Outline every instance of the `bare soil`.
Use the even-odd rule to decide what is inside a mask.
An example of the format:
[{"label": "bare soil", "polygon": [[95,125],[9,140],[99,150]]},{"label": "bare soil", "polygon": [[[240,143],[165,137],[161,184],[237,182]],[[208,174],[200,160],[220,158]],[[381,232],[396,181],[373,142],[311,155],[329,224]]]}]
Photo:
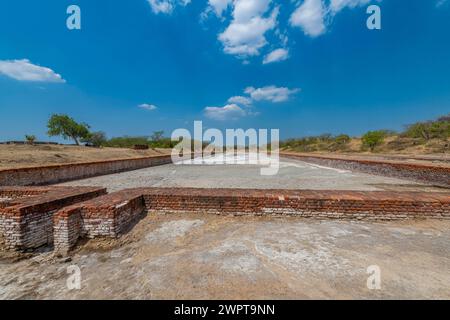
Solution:
[{"label": "bare soil", "polygon": [[170,149],[160,149],[138,150],[123,148],[98,148],[79,146],[57,145],[0,145],[0,169],[40,166],[59,164],[75,163],[119,159],[153,156],[170,154]]},{"label": "bare soil", "polygon": [[[150,213],[127,234],[118,239],[95,239],[82,244],[66,259],[55,257],[50,250],[23,258],[9,259],[0,257],[0,299],[399,299],[449,299],[450,253],[448,244],[450,239],[450,221],[429,220],[373,223],[307,219],[291,217],[230,217],[200,214],[157,215]],[[80,270],[81,289],[68,290],[69,266],[77,266]],[[369,266],[379,266],[380,290],[368,289],[367,282],[370,275],[367,270]]]}]

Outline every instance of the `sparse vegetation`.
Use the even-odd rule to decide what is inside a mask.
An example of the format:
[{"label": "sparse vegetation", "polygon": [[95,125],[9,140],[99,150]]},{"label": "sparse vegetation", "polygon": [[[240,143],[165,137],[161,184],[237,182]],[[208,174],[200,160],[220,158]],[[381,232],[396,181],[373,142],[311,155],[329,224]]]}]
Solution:
[{"label": "sparse vegetation", "polygon": [[449,115],[441,117],[434,121],[419,122],[408,126],[402,136],[406,137],[411,138],[423,139],[424,141],[428,141],[432,139],[446,139],[450,137],[450,113]]},{"label": "sparse vegetation", "polygon": [[351,139],[348,135],[343,134],[336,136],[329,134],[324,134],[320,136],[314,136],[297,139],[291,139],[284,141],[280,144],[280,147],[285,149],[287,148],[302,152],[327,151],[337,151],[339,150],[344,151]]},{"label": "sparse vegetation", "polygon": [[[300,152],[358,152],[362,151],[377,152],[396,152],[445,153],[450,152],[450,114],[431,121],[425,121],[407,125],[404,131],[399,133],[388,130],[369,131],[360,137],[351,137],[346,134],[333,135],[328,133],[317,136],[290,139],[280,142],[281,150],[290,150]],[[53,114],[48,122],[48,135],[53,136],[61,136],[65,139],[72,139],[78,146],[81,141],[90,146],[101,147],[132,148],[136,146],[148,146],[153,149],[160,148],[172,148],[178,143],[164,136],[164,131],[156,131],[150,136],[131,136],[115,137],[108,140],[104,132],[90,132],[90,126],[84,123],[78,123],[68,115],[60,114]],[[32,135],[25,135],[27,144],[34,144],[36,138]],[[208,143],[203,142],[203,147]]]},{"label": "sparse vegetation", "polygon": [[358,152],[362,151],[379,152],[394,152],[405,151],[425,153],[446,153],[450,152],[450,114],[432,121],[418,122],[407,126],[403,132],[398,133],[388,130],[369,131],[360,138],[356,137],[351,138],[350,136],[343,134],[335,136],[329,134],[325,134],[320,136],[313,136],[296,139],[288,139],[280,143],[282,149],[300,152]]},{"label": "sparse vegetation", "polygon": [[148,137],[142,136],[125,136],[121,137],[115,137],[110,139],[104,143],[104,146],[108,147],[127,148],[133,148],[134,145],[144,145],[149,144],[149,142]]}]

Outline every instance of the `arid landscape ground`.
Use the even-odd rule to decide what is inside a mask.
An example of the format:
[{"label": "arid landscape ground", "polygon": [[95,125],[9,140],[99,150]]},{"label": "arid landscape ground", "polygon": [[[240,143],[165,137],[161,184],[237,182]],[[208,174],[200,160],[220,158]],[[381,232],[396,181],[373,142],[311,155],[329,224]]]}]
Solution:
[{"label": "arid landscape ground", "polygon": [[[32,252],[22,253],[0,252],[0,299],[298,299],[398,298],[415,299],[450,299],[450,263],[450,222],[446,220],[414,220],[382,222],[326,220],[291,217],[240,217],[205,214],[157,214],[150,212],[127,233],[118,239],[99,239],[85,240],[67,257],[54,256],[51,247],[44,247]],[[61,185],[82,186],[104,186],[111,192],[134,187],[273,188],[290,189],[445,192],[446,189],[406,180],[320,166],[297,160],[282,158],[277,176],[264,177],[260,175],[258,165],[178,165],[172,164],[66,182]],[[31,166],[167,154],[168,150],[137,151],[126,149],[103,148],[99,149],[73,146],[4,146],[0,147],[1,167]],[[385,154],[342,154],[338,157],[431,164],[444,167],[449,165],[447,155],[418,155],[414,156]],[[81,289],[69,290],[66,284],[69,265],[81,268]],[[380,266],[381,290],[369,290],[367,286],[368,266]]]},{"label": "arid landscape ground", "polygon": [[0,144],[0,169],[27,167],[46,165],[73,163],[96,161],[104,161],[108,160],[141,157],[170,154],[171,150],[167,149],[134,150],[127,148],[93,148],[81,146],[57,145],[12,145]]},{"label": "arid landscape ground", "polygon": [[[209,215],[154,215],[150,214],[138,223],[131,232],[116,240],[92,240],[79,247],[70,259],[55,259],[50,251],[14,262],[0,260],[0,299],[253,299],[342,299],[363,298],[449,299],[450,266],[450,225],[448,221],[367,222],[323,221],[312,219],[260,217],[229,217]],[[381,290],[367,289],[367,267],[378,264],[381,272]],[[81,272],[81,289],[69,290],[65,284],[68,278],[67,267],[77,265]]]}]

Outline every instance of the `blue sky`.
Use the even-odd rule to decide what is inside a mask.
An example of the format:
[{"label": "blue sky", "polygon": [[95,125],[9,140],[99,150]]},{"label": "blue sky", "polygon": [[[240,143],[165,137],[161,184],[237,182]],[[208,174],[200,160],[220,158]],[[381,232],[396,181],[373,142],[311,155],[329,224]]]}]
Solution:
[{"label": "blue sky", "polygon": [[[282,138],[326,133],[358,135],[370,129],[400,129],[405,124],[450,113],[450,1],[440,0],[381,1],[357,0],[142,0],[121,1],[103,0],[9,1],[0,3],[0,140],[23,139],[24,134],[34,134],[41,140],[50,140],[46,135],[46,122],[51,113],[66,113],[91,125],[93,129],[105,131],[109,137],[124,135],[149,135],[158,129],[170,134],[176,128],[192,128],[194,120],[204,120],[204,127],[227,128],[279,128]],[[368,30],[366,9],[371,4],[380,5],[382,14],[382,30]],[[81,30],[68,30],[66,26],[66,9],[71,3],[81,7]]]}]

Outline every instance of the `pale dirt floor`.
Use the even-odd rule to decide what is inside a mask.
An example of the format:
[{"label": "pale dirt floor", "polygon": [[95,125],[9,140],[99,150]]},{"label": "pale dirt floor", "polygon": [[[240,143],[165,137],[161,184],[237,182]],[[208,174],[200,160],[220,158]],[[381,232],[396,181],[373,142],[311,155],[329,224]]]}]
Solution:
[{"label": "pale dirt floor", "polygon": [[[267,189],[301,189],[324,190],[350,190],[373,191],[381,190],[398,191],[436,191],[445,192],[449,189],[433,187],[401,179],[385,177],[320,166],[293,159],[281,158],[279,169],[276,175],[265,176],[261,175],[261,166],[245,164],[230,165],[194,164],[170,164],[114,174],[73,181],[61,184],[67,186],[100,186],[107,187],[109,192],[130,188],[143,187],[185,187],[208,188],[244,188]],[[237,161],[245,162],[245,157],[238,157]]]},{"label": "pale dirt floor", "polygon": [[140,150],[135,150],[123,148],[96,148],[80,146],[54,145],[0,145],[0,169],[27,167],[83,162],[100,161],[129,158],[163,155],[172,153],[170,149]]},{"label": "pale dirt floor", "polygon": [[[54,258],[51,252],[36,254],[31,258],[15,261],[0,259],[0,299],[235,299],[408,299],[450,299],[450,221],[429,220],[394,222],[358,222],[306,219],[291,217],[229,217],[199,214],[160,215],[150,214],[140,221],[129,233],[117,240],[91,240],[75,251],[70,261]],[[367,268],[374,265],[380,266],[381,290],[367,289]],[[68,278],[67,267],[77,265],[81,271],[81,289],[69,290],[66,284]]]}]

